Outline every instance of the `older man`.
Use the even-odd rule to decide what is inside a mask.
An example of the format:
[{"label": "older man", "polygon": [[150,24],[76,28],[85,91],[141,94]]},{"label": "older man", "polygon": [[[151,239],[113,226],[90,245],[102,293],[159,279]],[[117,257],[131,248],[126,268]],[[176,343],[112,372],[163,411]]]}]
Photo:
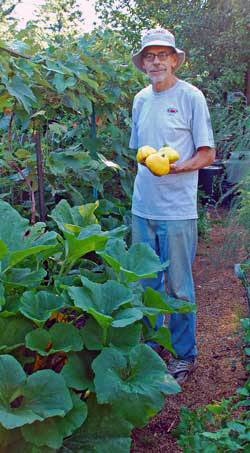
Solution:
[{"label": "older man", "polygon": [[[149,76],[151,84],[142,90],[135,96],[132,113],[132,129],[130,143],[130,148],[137,149],[147,144],[159,150],[165,143],[178,151],[180,158],[176,163],[170,165],[170,173],[160,177],[153,175],[146,166],[139,164],[134,186],[132,209],[132,232],[133,242],[146,242],[157,252],[162,262],[169,259],[170,263],[166,271],[168,292],[172,296],[195,303],[195,296],[192,272],[192,264],[196,253],[197,239],[197,198],[198,170],[212,163],[215,157],[213,134],[208,108],[203,93],[191,84],[177,78],[176,72],[184,62],[186,53],[176,47],[174,35],[167,30],[159,28],[148,31],[143,37],[140,51],[133,55],[132,60],[136,67]],[[172,358],[168,365],[168,369],[181,385],[196,367],[197,348],[195,334],[195,313],[171,315],[169,322],[172,343],[178,358]],[[142,282],[144,287],[149,286],[160,291],[164,291],[164,274],[160,273],[156,279],[146,279]],[[155,329],[164,324],[163,317],[158,317]]]}]

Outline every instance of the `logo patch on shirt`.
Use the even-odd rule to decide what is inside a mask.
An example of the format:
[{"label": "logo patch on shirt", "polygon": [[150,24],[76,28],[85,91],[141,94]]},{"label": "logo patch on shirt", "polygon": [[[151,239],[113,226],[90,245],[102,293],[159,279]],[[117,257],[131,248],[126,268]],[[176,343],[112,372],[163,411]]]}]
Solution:
[{"label": "logo patch on shirt", "polygon": [[168,109],[167,107],[167,112],[173,114],[175,114],[179,111],[177,109],[173,107],[169,107]]}]

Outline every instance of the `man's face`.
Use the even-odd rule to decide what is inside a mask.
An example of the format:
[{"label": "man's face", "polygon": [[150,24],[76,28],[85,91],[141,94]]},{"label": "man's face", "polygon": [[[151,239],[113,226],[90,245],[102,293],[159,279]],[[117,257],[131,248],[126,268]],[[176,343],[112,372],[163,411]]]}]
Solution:
[{"label": "man's face", "polygon": [[153,84],[160,82],[164,82],[172,76],[174,69],[177,63],[177,55],[171,47],[161,46],[149,46],[144,49],[142,57],[142,66],[143,68],[149,76]]}]

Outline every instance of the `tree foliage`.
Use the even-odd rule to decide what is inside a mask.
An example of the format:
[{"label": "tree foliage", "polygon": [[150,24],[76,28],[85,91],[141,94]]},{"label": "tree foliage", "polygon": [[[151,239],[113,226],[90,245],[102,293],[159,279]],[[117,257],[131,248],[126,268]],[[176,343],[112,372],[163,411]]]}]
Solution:
[{"label": "tree foliage", "polygon": [[15,33],[18,20],[12,16],[12,14],[15,8],[20,2],[22,0],[1,0],[0,3],[0,29],[2,36],[8,37],[12,37]]},{"label": "tree foliage", "polygon": [[[13,40],[3,41],[0,50],[1,82],[0,91],[0,110],[4,115],[0,123],[0,131],[3,137],[3,146],[1,150],[4,170],[1,175],[6,176],[5,189],[10,185],[12,179],[6,178],[17,171],[33,195],[37,190],[36,159],[35,142],[39,132],[42,149],[42,156],[45,178],[49,178],[46,186],[51,193],[65,189],[66,179],[73,174],[76,187],[68,191],[71,196],[77,196],[79,202],[84,200],[93,201],[91,189],[94,185],[100,194],[104,194],[104,188],[118,169],[122,178],[126,175],[125,190],[127,194],[130,189],[132,179],[126,170],[132,159],[127,151],[128,137],[129,113],[134,95],[141,85],[142,75],[138,74],[130,62],[130,52],[128,44],[123,41],[119,33],[110,30],[98,31],[75,38],[53,43],[50,37],[32,41],[32,36],[38,27],[30,22],[25,30],[19,31]],[[81,189],[84,184],[87,193],[81,195]],[[23,169],[29,172],[25,179]]]},{"label": "tree foliage", "polygon": [[210,0],[197,0],[193,1],[187,0],[156,0],[149,2],[142,0],[136,0],[132,2],[125,0],[118,0],[115,4],[110,0],[104,0],[96,4],[96,8],[103,21],[118,29],[135,48],[139,45],[141,31],[147,28],[151,28],[157,25],[170,29],[176,36],[178,46],[186,51],[187,61],[182,73],[185,78],[201,86],[209,95],[218,100],[225,91],[241,91],[245,93],[248,103],[250,103],[249,90],[249,70],[250,52],[249,48],[250,18],[250,0],[241,0],[237,2],[230,0],[222,0],[218,1]]},{"label": "tree foliage", "polygon": [[68,40],[77,35],[81,35],[81,28],[84,22],[84,19],[77,0],[46,0],[40,5],[39,5],[35,11],[36,25],[42,31],[43,37],[49,37],[54,40],[62,43],[66,40]]}]

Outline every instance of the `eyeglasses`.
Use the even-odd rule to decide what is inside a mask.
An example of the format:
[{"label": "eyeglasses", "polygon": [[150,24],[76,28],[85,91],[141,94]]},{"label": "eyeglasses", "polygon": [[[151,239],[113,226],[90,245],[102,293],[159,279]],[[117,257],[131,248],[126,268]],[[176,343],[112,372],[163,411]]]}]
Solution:
[{"label": "eyeglasses", "polygon": [[173,52],[167,52],[163,51],[156,54],[150,52],[143,54],[143,58],[147,61],[152,63],[157,56],[159,60],[162,61],[166,60]]}]

